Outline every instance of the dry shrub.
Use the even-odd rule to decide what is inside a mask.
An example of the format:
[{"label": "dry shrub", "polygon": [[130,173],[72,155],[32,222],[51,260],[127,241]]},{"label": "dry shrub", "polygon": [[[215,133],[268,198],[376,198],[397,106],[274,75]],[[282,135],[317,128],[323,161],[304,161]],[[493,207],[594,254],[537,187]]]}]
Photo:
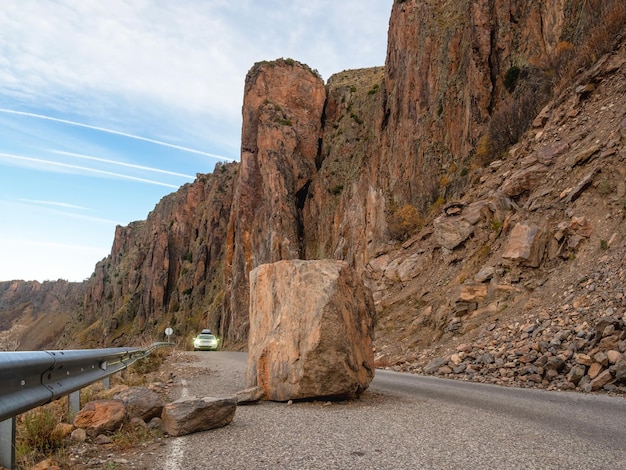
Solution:
[{"label": "dry shrub", "polygon": [[152,441],[156,438],[162,437],[163,433],[160,429],[151,429],[144,424],[136,423],[126,423],[120,427],[120,429],[111,436],[117,450],[127,450],[135,448],[146,442]]},{"label": "dry shrub", "polygon": [[[572,0],[568,5],[567,16],[573,19],[564,32],[563,39],[557,46],[554,52],[537,66],[513,67],[506,73],[510,75],[507,88],[513,94],[500,104],[491,117],[487,130],[476,147],[474,162],[476,166],[485,166],[502,156],[510,146],[514,145],[529,127],[534,118],[555,92],[559,92],[583,70],[588,68],[602,56],[613,50],[623,41],[626,34],[626,2],[622,0]],[[511,76],[513,69],[516,73],[515,77]]]},{"label": "dry shrub", "polygon": [[528,66],[520,69],[518,83],[512,96],[501,103],[492,116],[485,135],[481,138],[475,152],[475,158],[480,166],[484,166],[501,157],[509,147],[515,144],[530,126],[534,118],[551,96],[551,85],[550,74],[540,67]]},{"label": "dry shrub", "polygon": [[407,204],[392,214],[389,218],[388,224],[390,236],[394,239],[401,241],[405,240],[416,230],[422,225],[422,220],[418,210],[416,207]]},{"label": "dry shrub", "polygon": [[167,347],[163,347],[154,350],[146,357],[135,362],[129,366],[128,371],[134,374],[144,376],[149,373],[157,371],[171,352],[171,348]]},{"label": "dry shrub", "polygon": [[64,414],[62,402],[54,402],[54,403],[28,411],[20,416],[17,423],[16,442],[16,460],[26,467],[30,464],[50,455],[65,446],[64,436],[55,431],[56,424],[62,421]]},{"label": "dry shrub", "polygon": [[[581,71],[589,67],[601,57],[615,48],[624,39],[626,32],[626,2],[622,0],[573,0],[570,7],[570,15],[574,19],[565,32],[566,40],[569,44],[573,44],[572,50],[568,52],[561,75],[558,85],[560,89]],[[557,47],[557,55],[561,52]]]}]

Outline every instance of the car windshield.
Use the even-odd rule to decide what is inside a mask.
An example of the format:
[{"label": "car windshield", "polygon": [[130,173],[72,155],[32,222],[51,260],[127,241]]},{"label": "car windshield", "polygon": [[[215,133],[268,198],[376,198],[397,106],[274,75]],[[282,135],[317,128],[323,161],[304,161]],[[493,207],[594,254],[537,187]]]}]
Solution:
[{"label": "car windshield", "polygon": [[201,334],[197,336],[199,337],[197,338],[202,339],[214,339],[214,336],[211,334]]}]

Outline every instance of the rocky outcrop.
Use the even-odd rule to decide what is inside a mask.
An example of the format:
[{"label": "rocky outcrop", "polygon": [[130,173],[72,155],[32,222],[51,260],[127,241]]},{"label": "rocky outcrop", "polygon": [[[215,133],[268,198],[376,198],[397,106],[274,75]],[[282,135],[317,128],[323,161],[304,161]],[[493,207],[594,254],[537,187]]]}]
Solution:
[{"label": "rocky outcrop", "polygon": [[245,80],[241,153],[241,167],[230,217],[224,278],[226,291],[223,326],[230,338],[241,341],[247,337],[248,273],[259,265],[286,259],[295,259],[304,257],[302,210],[308,195],[308,189],[316,173],[319,144],[326,91],[322,79],[308,67],[291,60],[278,60],[274,62],[256,64],[249,72]]},{"label": "rocky outcrop", "polygon": [[[403,312],[407,330],[382,344],[378,341],[377,364],[396,364],[394,368],[468,380],[526,387],[624,393],[623,358],[626,347],[622,318],[626,310],[623,282],[626,253],[622,237],[625,205],[623,113],[613,109],[620,106],[626,86],[626,50],[624,46],[604,57],[571,88],[565,89],[544,119],[536,120],[534,129],[501,160],[495,162],[475,175],[480,184],[470,189],[462,199],[438,217],[448,222],[444,225],[433,222],[395,252],[385,254],[399,266],[413,258],[419,267],[403,278],[403,290],[395,288],[397,273],[389,271],[390,263],[371,260],[369,267],[376,282],[379,306],[396,312],[389,320],[384,313],[378,317],[379,330],[391,331]],[[465,230],[469,220],[463,217],[467,207],[481,204],[488,209]],[[396,343],[412,343],[413,353],[394,360]],[[524,170],[536,167],[541,160],[541,177],[528,178]],[[583,100],[577,90],[590,82],[596,84]],[[451,239],[447,249],[442,243]]]},{"label": "rocky outcrop", "polygon": [[527,225],[523,223],[518,223],[513,227],[506,245],[502,258],[512,262],[520,262],[532,267],[538,267],[542,262],[547,241],[544,230],[536,226]]},{"label": "rocky outcrop", "polygon": [[384,71],[381,67],[340,72],[330,77],[327,84],[327,98],[324,111],[323,130],[317,176],[311,183],[303,210],[305,254],[305,259],[318,259],[331,258],[344,260],[361,272],[372,255],[386,246],[385,194],[381,189],[371,184],[367,176],[371,155],[376,151],[378,144],[378,118],[383,97],[381,90],[384,78]]},{"label": "rocky outcrop", "polygon": [[565,20],[565,2],[543,1],[480,0],[469,2],[447,0],[439,2],[408,1],[395,3],[391,14],[384,86],[384,106],[381,118],[381,143],[373,165],[375,186],[384,188],[386,195],[401,202],[410,202],[422,210],[427,208],[440,196],[453,198],[463,180],[462,174],[491,115],[506,96],[504,77],[511,66],[523,66],[544,57],[553,50],[561,39]]},{"label": "rocky outcrop", "polygon": [[42,283],[35,281],[20,281],[0,282],[0,351],[20,349],[25,350],[53,349],[60,335],[70,318],[80,314],[80,302],[86,286],[82,283],[74,283],[63,280],[57,281],[46,281]]},{"label": "rocky outcrop", "polygon": [[264,390],[266,399],[280,401],[326,397],[355,397],[368,387],[374,375],[372,342],[374,309],[371,294],[345,262],[331,260],[311,261],[294,260],[262,265],[251,272],[250,327],[247,380],[249,386],[257,385]]}]

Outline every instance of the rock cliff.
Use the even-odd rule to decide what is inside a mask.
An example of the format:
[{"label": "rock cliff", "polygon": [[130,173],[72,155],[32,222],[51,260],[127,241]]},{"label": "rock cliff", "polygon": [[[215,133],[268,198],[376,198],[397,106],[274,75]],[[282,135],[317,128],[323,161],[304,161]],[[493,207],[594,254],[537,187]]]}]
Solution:
[{"label": "rock cliff", "polygon": [[[324,83],[314,70],[289,58],[255,64],[244,84],[241,162],[219,167],[161,201],[146,220],[118,228],[110,257],[100,262],[86,285],[82,308],[77,309],[60,345],[125,345],[141,334],[154,339],[170,324],[180,338],[207,325],[220,333],[230,348],[244,345],[248,330],[249,274],[257,265],[287,259],[337,259],[345,261],[371,285],[377,306],[377,365],[482,380],[538,386],[594,388],[589,369],[609,380],[601,387],[621,385],[615,369],[624,355],[624,291],[611,280],[624,277],[624,128],[626,54],[624,47],[626,8],[620,0],[489,0],[439,1],[395,0],[391,14],[385,67],[340,72]],[[584,359],[583,379],[572,381],[564,377],[579,365],[575,356],[612,352],[612,361]]]},{"label": "rock cliff", "polygon": [[249,300],[248,273],[260,264],[303,257],[303,222],[302,211],[311,181],[315,176],[326,91],[322,79],[309,68],[294,60],[282,60],[256,64],[247,74],[244,93],[240,173],[233,200],[226,251],[224,332],[238,341],[246,338],[248,325],[247,314]]},{"label": "rock cliff", "polygon": [[60,341],[62,346],[124,345],[144,341],[164,340],[163,332],[167,326],[173,327],[178,337],[210,323],[217,331],[221,317],[222,289],[226,243],[235,182],[239,173],[239,164],[217,165],[213,174],[198,176],[195,182],[181,187],[177,192],[163,198],[144,221],[135,222],[125,227],[118,226],[110,255],[96,265],[94,274],[86,283],[84,298],[84,312],[69,325]]}]

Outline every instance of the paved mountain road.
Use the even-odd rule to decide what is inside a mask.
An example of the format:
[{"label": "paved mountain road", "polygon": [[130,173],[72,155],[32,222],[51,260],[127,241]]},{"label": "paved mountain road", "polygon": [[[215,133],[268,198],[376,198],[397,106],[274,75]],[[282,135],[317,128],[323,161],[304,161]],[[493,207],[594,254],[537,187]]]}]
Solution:
[{"label": "paved mountain road", "polygon": [[[341,402],[309,402],[292,404],[265,402],[256,405],[239,407],[231,424],[223,428],[167,440],[154,457],[165,470],[221,469],[468,469],[626,469],[626,399],[601,396],[507,388],[382,371],[377,371],[375,380],[360,400]],[[181,365],[179,396],[225,396],[245,388],[245,353],[206,352],[202,353],[186,353],[198,361],[187,364],[202,369],[192,378],[185,378],[185,365]]]}]

